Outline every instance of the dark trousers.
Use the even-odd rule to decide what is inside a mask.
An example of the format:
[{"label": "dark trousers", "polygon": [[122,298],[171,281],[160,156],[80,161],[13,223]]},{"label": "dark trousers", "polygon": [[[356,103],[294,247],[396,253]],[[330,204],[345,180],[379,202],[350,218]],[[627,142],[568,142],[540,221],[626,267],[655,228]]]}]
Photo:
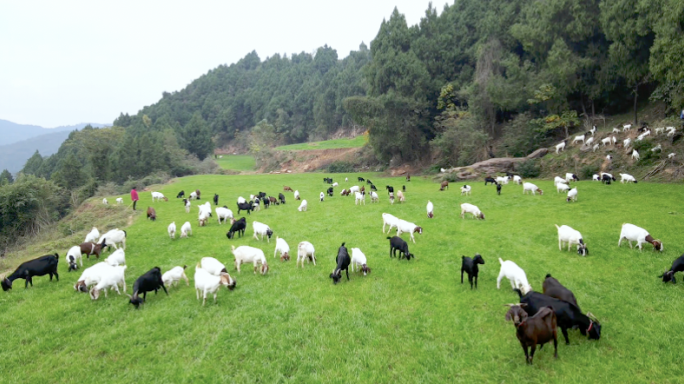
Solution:
[{"label": "dark trousers", "polygon": [[136,206],[137,200],[134,200],[133,203],[133,210],[136,210]]}]

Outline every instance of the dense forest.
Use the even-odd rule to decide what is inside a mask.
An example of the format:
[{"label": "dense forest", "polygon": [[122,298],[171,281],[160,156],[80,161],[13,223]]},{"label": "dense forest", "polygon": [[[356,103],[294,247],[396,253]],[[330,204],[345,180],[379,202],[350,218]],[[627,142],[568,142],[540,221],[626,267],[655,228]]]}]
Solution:
[{"label": "dense forest", "polygon": [[[28,161],[16,181],[7,172],[0,175],[1,242],[34,227],[32,223],[60,216],[75,197],[88,197],[108,183],[124,184],[154,174],[179,176],[210,171],[209,157],[215,148],[232,142],[256,153],[267,146],[324,139],[340,129],[357,126],[369,131],[369,145],[380,164],[414,161],[428,154],[437,154],[438,166],[463,166],[486,156],[485,148],[495,142],[499,152],[522,157],[541,145],[593,124],[597,115],[634,110],[634,121],[639,101],[658,100],[669,106],[666,118],[673,118],[684,103],[684,3],[680,0],[563,0],[525,1],[457,0],[440,11],[430,6],[419,24],[410,27],[398,9],[382,22],[375,38],[341,60],[333,47],[323,46],[314,52],[261,58],[253,51],[236,63],[215,68],[179,91],[164,94],[156,104],[142,108],[136,115],[120,114],[111,128],[74,131],[55,155],[43,158],[38,152]],[[62,197],[49,200],[36,198],[50,190]]]}]

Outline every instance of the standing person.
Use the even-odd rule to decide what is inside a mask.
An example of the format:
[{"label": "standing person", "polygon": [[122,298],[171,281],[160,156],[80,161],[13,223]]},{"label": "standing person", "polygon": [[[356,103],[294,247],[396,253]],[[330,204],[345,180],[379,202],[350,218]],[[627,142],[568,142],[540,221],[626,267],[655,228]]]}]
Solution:
[{"label": "standing person", "polygon": [[133,202],[133,210],[136,210],[136,204],[139,199],[138,194],[136,190],[136,187],[133,187],[131,191],[131,198]]}]

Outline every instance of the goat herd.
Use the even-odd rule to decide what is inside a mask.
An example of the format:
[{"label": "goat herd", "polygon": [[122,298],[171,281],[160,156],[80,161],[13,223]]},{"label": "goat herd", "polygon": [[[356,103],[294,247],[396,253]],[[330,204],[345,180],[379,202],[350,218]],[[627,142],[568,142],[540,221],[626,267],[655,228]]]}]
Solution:
[{"label": "goat herd", "polygon": [[[499,259],[500,271],[497,281],[497,290],[505,276],[520,298],[519,303],[510,305],[504,319],[513,322],[528,363],[532,363],[536,347],[552,341],[557,357],[557,328],[560,328],[565,340],[569,345],[568,329],[579,329],[581,334],[595,340],[600,339],[601,325],[594,315],[581,311],[573,293],[548,273],[543,283],[543,294],[533,291],[523,270],[512,261]],[[114,247],[114,251],[104,260],[84,270],[74,286],[74,290],[90,294],[91,299],[97,300],[103,291],[114,290],[120,294],[119,285],[126,293],[125,266],[126,231],[114,229],[102,235],[94,227],[81,244],[74,246],[65,253],[69,272],[83,266],[82,255],[99,257],[105,248]],[[194,282],[197,298],[204,306],[208,295],[213,295],[215,303],[221,285],[232,291],[236,286],[236,281],[228,272],[226,266],[213,257],[203,257],[195,268]],[[163,273],[156,266],[135,280],[129,302],[137,308],[145,301],[147,292],[162,290],[168,294],[167,288],[176,285],[183,279],[189,287],[189,281],[185,273],[187,266],[177,266]],[[25,262],[0,282],[4,291],[11,289],[13,280],[25,278],[25,288],[31,283],[34,276],[54,275],[58,281],[58,257],[56,253]],[[383,212],[383,236],[396,227],[396,236],[387,238],[390,243],[390,256],[408,259],[416,257],[409,251],[409,244],[400,237],[402,233],[408,233],[415,244],[414,233],[422,234],[422,227]],[[337,252],[335,268],[329,276],[335,285],[341,280],[343,270],[349,281],[349,266],[358,268],[364,276],[371,272],[365,254],[358,248],[351,248],[351,256],[343,242]],[[267,274],[269,267],[264,252],[258,248],[247,246],[232,247],[235,269],[239,272],[242,264],[253,264],[254,273]],[[631,224],[623,224],[618,244],[627,239],[631,247],[634,240],[640,249],[648,241],[656,250],[663,251],[662,241],[653,238],[646,230]],[[231,226],[226,235],[228,239],[244,235],[247,223],[245,217],[236,220],[230,208],[218,206],[219,195],[213,197],[218,224],[226,223],[230,218]],[[237,200],[238,214],[245,210],[249,215],[263,206],[286,204],[283,192],[276,198],[260,192],[248,200],[240,196]],[[569,251],[576,244],[578,255],[587,256],[589,251],[580,232],[566,225],[557,226],[560,250],[566,242]],[[466,273],[472,290],[477,287],[479,265],[485,264],[483,257],[477,253],[473,258],[462,256],[461,284]],[[525,182],[517,175],[510,175],[495,178],[487,177],[484,184],[494,183],[500,195],[502,186],[510,181],[523,185],[523,193],[544,194],[535,184]],[[301,241],[297,247],[297,267],[309,261],[316,265],[315,248],[309,241]],[[570,182],[579,180],[576,175],[568,173],[565,178],[556,177],[554,181],[558,192],[569,190],[568,201],[576,201],[577,188],[569,188]],[[266,238],[269,243],[274,232],[267,224],[252,221],[253,235],[257,240]],[[664,282],[675,281],[674,272],[684,271],[684,254],[673,263],[671,269],[660,276]],[[341,195],[355,194],[355,204],[365,204],[366,189],[364,185],[342,190]],[[288,242],[277,236],[274,257],[279,253],[282,262],[290,259]],[[476,206],[464,202],[461,206],[461,217],[469,213],[476,219],[485,220],[485,214]],[[205,226],[212,215],[211,203],[199,204],[199,227]],[[186,198],[183,190],[176,197],[182,198],[186,213],[190,212],[191,200],[199,200],[202,194],[197,189]],[[405,202],[405,185],[394,195],[394,187],[387,185],[390,203]],[[302,200],[298,191],[285,185],[284,192],[292,191],[295,200],[301,200],[298,211],[307,211],[307,200]],[[378,202],[377,187],[359,176],[358,180],[370,186],[371,203]],[[192,236],[192,227],[189,221],[181,225],[180,238]],[[166,227],[170,238],[176,238],[176,225],[174,221]],[[334,187],[339,185],[326,177],[323,181],[331,185],[327,190],[328,196],[332,196]],[[434,218],[434,206],[429,200],[426,208],[428,218]],[[150,206],[147,211],[148,220],[157,220],[156,211]],[[472,188],[467,185],[461,187],[461,195],[471,195]],[[162,193],[152,192],[153,200],[168,200]],[[613,175],[603,174],[597,178],[609,183]],[[449,188],[446,181],[440,185],[441,192]],[[322,202],[326,195],[321,191],[319,198]]]}]

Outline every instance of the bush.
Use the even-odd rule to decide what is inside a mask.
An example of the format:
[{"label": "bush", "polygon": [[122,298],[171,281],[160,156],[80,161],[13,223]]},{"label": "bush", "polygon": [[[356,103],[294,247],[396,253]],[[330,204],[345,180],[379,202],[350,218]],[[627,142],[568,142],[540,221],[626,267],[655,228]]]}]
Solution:
[{"label": "bush", "polygon": [[633,143],[633,148],[639,152],[640,158],[638,162],[639,165],[651,165],[655,162],[661,160],[662,151],[652,152],[651,150],[654,146],[653,140],[643,140]]},{"label": "bush", "polygon": [[600,167],[596,165],[587,165],[583,167],[582,166],[580,173],[580,175],[581,179],[586,180],[590,180],[592,179],[594,174],[598,174],[599,172]]},{"label": "bush", "polygon": [[354,164],[353,164],[349,162],[340,161],[336,161],[328,165],[327,171],[330,173],[349,173],[354,172]]},{"label": "bush", "polygon": [[517,167],[517,170],[521,177],[525,179],[528,178],[535,178],[539,176],[541,172],[541,167],[535,159],[532,159],[519,163]]}]

